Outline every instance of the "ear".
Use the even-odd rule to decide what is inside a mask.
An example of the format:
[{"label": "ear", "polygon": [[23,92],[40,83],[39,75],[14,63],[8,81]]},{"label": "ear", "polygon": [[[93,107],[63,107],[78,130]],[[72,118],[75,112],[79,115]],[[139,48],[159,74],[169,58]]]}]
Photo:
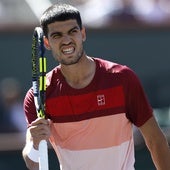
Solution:
[{"label": "ear", "polygon": [[48,40],[44,35],[44,45],[47,50],[51,50],[51,48]]},{"label": "ear", "polygon": [[86,31],[84,26],[81,31],[82,33],[82,37],[84,43],[86,40]]}]

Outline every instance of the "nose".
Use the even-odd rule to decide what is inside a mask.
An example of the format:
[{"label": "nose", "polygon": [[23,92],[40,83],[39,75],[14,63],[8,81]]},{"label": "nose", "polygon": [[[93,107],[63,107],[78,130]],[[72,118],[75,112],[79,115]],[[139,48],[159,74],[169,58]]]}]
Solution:
[{"label": "nose", "polygon": [[62,39],[62,43],[65,44],[69,44],[71,41],[71,39],[69,35],[63,35]]}]

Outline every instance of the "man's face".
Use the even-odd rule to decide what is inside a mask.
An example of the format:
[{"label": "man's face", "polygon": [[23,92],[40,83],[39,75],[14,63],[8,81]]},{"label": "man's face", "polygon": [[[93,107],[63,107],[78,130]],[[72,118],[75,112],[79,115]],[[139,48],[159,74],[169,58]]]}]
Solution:
[{"label": "man's face", "polygon": [[52,50],[53,55],[56,60],[61,64],[65,65],[69,65],[76,64],[82,56],[84,52],[83,47],[83,41],[85,41],[86,37],[85,31],[84,27],[81,31],[80,29],[76,21],[77,20],[68,20],[64,21],[58,21],[54,23],[49,24],[48,27],[48,39],[45,39],[45,44],[48,49]]}]

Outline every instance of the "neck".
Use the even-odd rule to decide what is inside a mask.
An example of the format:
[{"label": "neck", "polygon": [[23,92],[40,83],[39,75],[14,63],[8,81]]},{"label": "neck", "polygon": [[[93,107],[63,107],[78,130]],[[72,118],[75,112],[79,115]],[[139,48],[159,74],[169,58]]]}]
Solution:
[{"label": "neck", "polygon": [[63,75],[64,76],[67,83],[72,87],[78,89],[86,87],[92,80],[94,76],[95,72],[95,67],[96,69],[95,63],[92,58],[85,55],[80,59],[78,63],[69,66],[61,65],[61,71]]}]

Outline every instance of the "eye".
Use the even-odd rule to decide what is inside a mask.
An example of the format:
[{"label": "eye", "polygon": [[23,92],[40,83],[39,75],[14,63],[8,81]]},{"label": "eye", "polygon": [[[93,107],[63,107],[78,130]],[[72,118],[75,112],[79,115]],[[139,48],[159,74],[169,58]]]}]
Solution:
[{"label": "eye", "polygon": [[73,34],[77,33],[78,31],[78,29],[73,29],[73,31],[72,29],[70,33]]},{"label": "eye", "polygon": [[52,37],[53,39],[57,39],[61,37],[62,36],[58,34],[54,34]]},{"label": "eye", "polygon": [[59,39],[62,35],[62,34],[55,32],[57,33],[52,33],[51,36],[52,39]]}]

